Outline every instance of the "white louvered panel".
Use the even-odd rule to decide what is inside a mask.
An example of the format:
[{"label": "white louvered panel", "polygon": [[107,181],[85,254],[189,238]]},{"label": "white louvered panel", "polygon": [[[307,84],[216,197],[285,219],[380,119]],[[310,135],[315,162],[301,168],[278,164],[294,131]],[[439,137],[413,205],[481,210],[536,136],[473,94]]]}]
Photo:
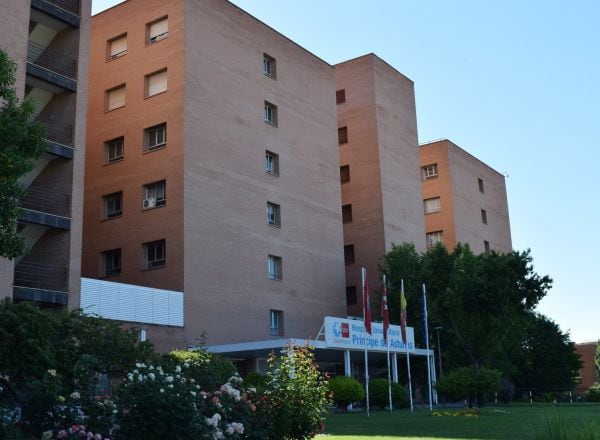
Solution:
[{"label": "white louvered panel", "polygon": [[99,315],[104,318],[111,319],[118,319],[118,283],[108,282],[103,282],[101,285],[100,301],[99,308]]},{"label": "white louvered panel", "polygon": [[99,310],[100,299],[101,289],[101,281],[92,279],[82,278],[81,281],[81,288],[80,307],[83,311],[84,314],[98,314]]},{"label": "white louvered panel", "polygon": [[135,321],[139,322],[148,323],[152,323],[153,315],[153,289],[138,287],[136,295],[136,317]]},{"label": "white louvered panel", "polygon": [[119,315],[118,319],[126,321],[136,321],[136,295],[139,287],[131,285],[125,284],[119,284]]},{"label": "white louvered panel", "polygon": [[154,289],[153,296],[153,318],[152,323],[157,324],[168,325],[169,311],[169,292],[164,290]]},{"label": "white louvered panel", "polygon": [[184,325],[183,302],[183,294],[179,292],[171,292],[169,296],[169,325],[182,327]]}]

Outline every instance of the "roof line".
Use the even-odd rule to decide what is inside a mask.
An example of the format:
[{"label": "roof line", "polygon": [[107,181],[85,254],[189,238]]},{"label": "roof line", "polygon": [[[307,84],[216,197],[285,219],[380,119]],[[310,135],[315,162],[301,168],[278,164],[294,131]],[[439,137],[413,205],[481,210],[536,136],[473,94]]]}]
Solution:
[{"label": "roof line", "polygon": [[369,56],[374,57],[386,65],[396,73],[409,81],[414,84],[413,80],[401,72],[380,56],[373,52],[369,52],[369,53],[352,58],[335,64],[334,67],[335,69],[335,66],[355,61],[362,58],[369,57]]}]

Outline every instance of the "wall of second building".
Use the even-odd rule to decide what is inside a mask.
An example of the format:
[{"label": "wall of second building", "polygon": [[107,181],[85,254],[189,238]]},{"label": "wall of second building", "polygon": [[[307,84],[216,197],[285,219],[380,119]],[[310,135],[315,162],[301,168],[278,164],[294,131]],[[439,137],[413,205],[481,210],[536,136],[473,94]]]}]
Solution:
[{"label": "wall of second building", "polygon": [[347,142],[339,145],[340,166],[349,166],[350,181],[341,183],[341,205],[350,205],[352,210],[352,221],[344,223],[344,246],[354,246],[354,262],[346,261],[346,285],[348,289],[347,314],[353,316],[362,316],[361,275],[361,267],[366,267],[368,280],[372,290],[378,290],[380,285],[377,263],[385,252],[385,234],[383,218],[383,209],[377,115],[375,96],[374,68],[375,56],[367,55],[335,65],[336,90],[344,93],[345,97],[344,102],[337,105],[338,127],[347,130]]},{"label": "wall of second building", "polygon": [[595,362],[595,358],[597,347],[597,342],[576,344],[575,348],[583,364],[580,370],[580,382],[577,384],[576,389],[577,394],[584,394],[592,385],[600,380],[597,373]]},{"label": "wall of second building", "polygon": [[[82,263],[82,275],[91,278],[106,278],[112,281],[179,291],[183,291],[183,85],[183,65],[184,25],[183,2],[179,0],[130,0],[92,17],[91,30],[88,121],[84,211],[84,241]],[[143,185],[162,180],[166,180],[166,204],[152,209],[143,209],[144,190]],[[166,255],[164,267],[145,268],[143,244],[158,240],[166,240]],[[166,146],[149,152],[144,151],[144,129],[163,123],[167,124]],[[167,90],[154,96],[146,97],[146,75],[167,68]],[[102,270],[102,252],[121,248],[121,273],[106,277]],[[103,196],[122,191],[122,215],[109,218],[105,216]],[[146,34],[150,24],[164,17],[168,19],[168,34],[151,45]],[[110,111],[106,109],[107,91],[125,83],[125,105]],[[124,137],[124,154],[122,159],[109,163],[107,159],[106,142],[120,137]],[[109,40],[127,33],[127,52],[115,58],[108,57]]]},{"label": "wall of second building", "polygon": [[[210,344],[227,343],[287,337],[315,337],[322,324],[324,315],[345,315],[343,255],[333,70],[330,66],[228,2],[222,0],[186,1],[185,184],[185,330],[188,344],[197,344],[203,332]],[[282,280],[268,279],[267,266],[268,255],[282,258]],[[266,224],[267,201],[280,205],[281,223],[278,227]],[[283,334],[270,334],[269,310],[283,312]],[[279,155],[279,176],[265,172],[265,150]],[[263,121],[265,101],[277,106],[277,126]],[[263,74],[263,54],[273,57],[276,67],[276,79]]]},{"label": "wall of second building", "polygon": [[[451,170],[454,222],[457,242],[468,243],[475,253],[485,252],[485,242],[489,243],[489,249],[500,252],[510,252],[512,247],[506,188],[504,176],[452,143],[448,142],[449,165]],[[485,220],[483,214],[481,210],[485,211]]]},{"label": "wall of second building", "polygon": [[[452,187],[452,179],[448,153],[448,141],[440,141],[422,145],[419,147],[419,151],[421,170],[421,181],[423,200],[422,212],[424,213],[425,225],[425,236],[441,231],[444,245],[449,249],[453,249],[456,244],[456,236],[454,218]],[[440,210],[433,212],[425,213],[424,200],[435,199],[440,198]],[[433,166],[437,167],[437,175],[431,175],[425,176],[423,169]],[[427,241],[426,246],[429,247],[433,244]]]}]

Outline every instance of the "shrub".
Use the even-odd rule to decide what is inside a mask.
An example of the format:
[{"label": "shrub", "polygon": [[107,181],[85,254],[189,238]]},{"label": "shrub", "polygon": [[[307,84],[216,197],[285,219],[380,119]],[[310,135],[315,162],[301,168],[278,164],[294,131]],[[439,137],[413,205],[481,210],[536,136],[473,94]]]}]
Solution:
[{"label": "shrub", "polygon": [[231,377],[236,373],[235,367],[231,361],[218,355],[210,353],[204,350],[191,351],[177,350],[169,353],[166,357],[164,366],[169,369],[173,368],[177,365],[188,364],[189,368],[186,371],[186,376],[195,380],[197,385],[206,391],[215,391]]},{"label": "shrub", "polygon": [[333,395],[333,401],[346,412],[348,406],[354,402],[361,400],[365,397],[365,392],[361,383],[351,377],[341,376],[337,376],[329,381],[328,386]]},{"label": "shrub", "polygon": [[540,428],[536,431],[535,438],[537,440],[600,440],[600,430],[597,424],[590,423],[582,427],[577,431],[568,429],[563,420],[558,414],[552,414],[552,415],[545,417]]},{"label": "shrub", "polygon": [[244,383],[246,388],[253,387],[260,391],[264,391],[266,386],[267,381],[267,377],[257,372],[249,372],[244,379]]},{"label": "shrub", "polygon": [[475,401],[477,396],[483,394],[496,391],[500,385],[501,373],[496,370],[486,368],[482,368],[477,372],[472,368],[466,367],[456,369],[445,375],[437,381],[436,386],[437,391],[443,396],[451,400],[459,400],[468,399],[470,405]]},{"label": "shrub", "polygon": [[[369,394],[370,404],[376,407],[385,408],[389,403],[389,393],[388,380],[381,378],[372,381],[369,385]],[[402,385],[392,382],[391,384],[392,404],[394,408],[399,408],[408,406],[408,392]]]},{"label": "shrub", "polygon": [[600,383],[596,383],[590,387],[587,391],[585,395],[586,400],[590,402],[600,402]]},{"label": "shrub", "polygon": [[323,379],[314,362],[313,348],[307,346],[301,347],[287,346],[286,354],[279,358],[272,355],[269,359],[269,369],[266,390],[258,407],[259,414],[265,425],[264,440],[301,440],[312,438],[322,428],[322,418],[326,411],[326,407],[330,402],[329,394],[326,381]]}]

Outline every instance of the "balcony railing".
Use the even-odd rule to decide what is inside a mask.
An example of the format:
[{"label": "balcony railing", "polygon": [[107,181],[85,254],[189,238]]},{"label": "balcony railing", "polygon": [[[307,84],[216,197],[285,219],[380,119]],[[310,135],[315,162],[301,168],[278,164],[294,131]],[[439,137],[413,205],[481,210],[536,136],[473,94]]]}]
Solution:
[{"label": "balcony railing", "polygon": [[66,146],[73,147],[74,143],[73,134],[73,125],[60,121],[44,115],[38,115],[35,120],[45,126],[46,132],[45,136],[46,140],[64,145]]},{"label": "balcony railing", "polygon": [[44,187],[34,185],[30,185],[27,190],[22,200],[22,206],[23,208],[63,217],[70,217],[70,197],[65,194],[59,194]]},{"label": "balcony railing", "polygon": [[61,53],[38,44],[29,40],[28,47],[27,61],[33,64],[59,74],[75,80],[77,73],[77,62],[75,59]]},{"label": "balcony railing", "polygon": [[80,16],[80,0],[44,0],[45,2],[53,4],[58,7],[64,10]]},{"label": "balcony railing", "polygon": [[68,292],[67,273],[67,268],[63,266],[58,266],[38,263],[26,262],[22,261],[15,266],[14,275],[14,286],[64,292]]}]

